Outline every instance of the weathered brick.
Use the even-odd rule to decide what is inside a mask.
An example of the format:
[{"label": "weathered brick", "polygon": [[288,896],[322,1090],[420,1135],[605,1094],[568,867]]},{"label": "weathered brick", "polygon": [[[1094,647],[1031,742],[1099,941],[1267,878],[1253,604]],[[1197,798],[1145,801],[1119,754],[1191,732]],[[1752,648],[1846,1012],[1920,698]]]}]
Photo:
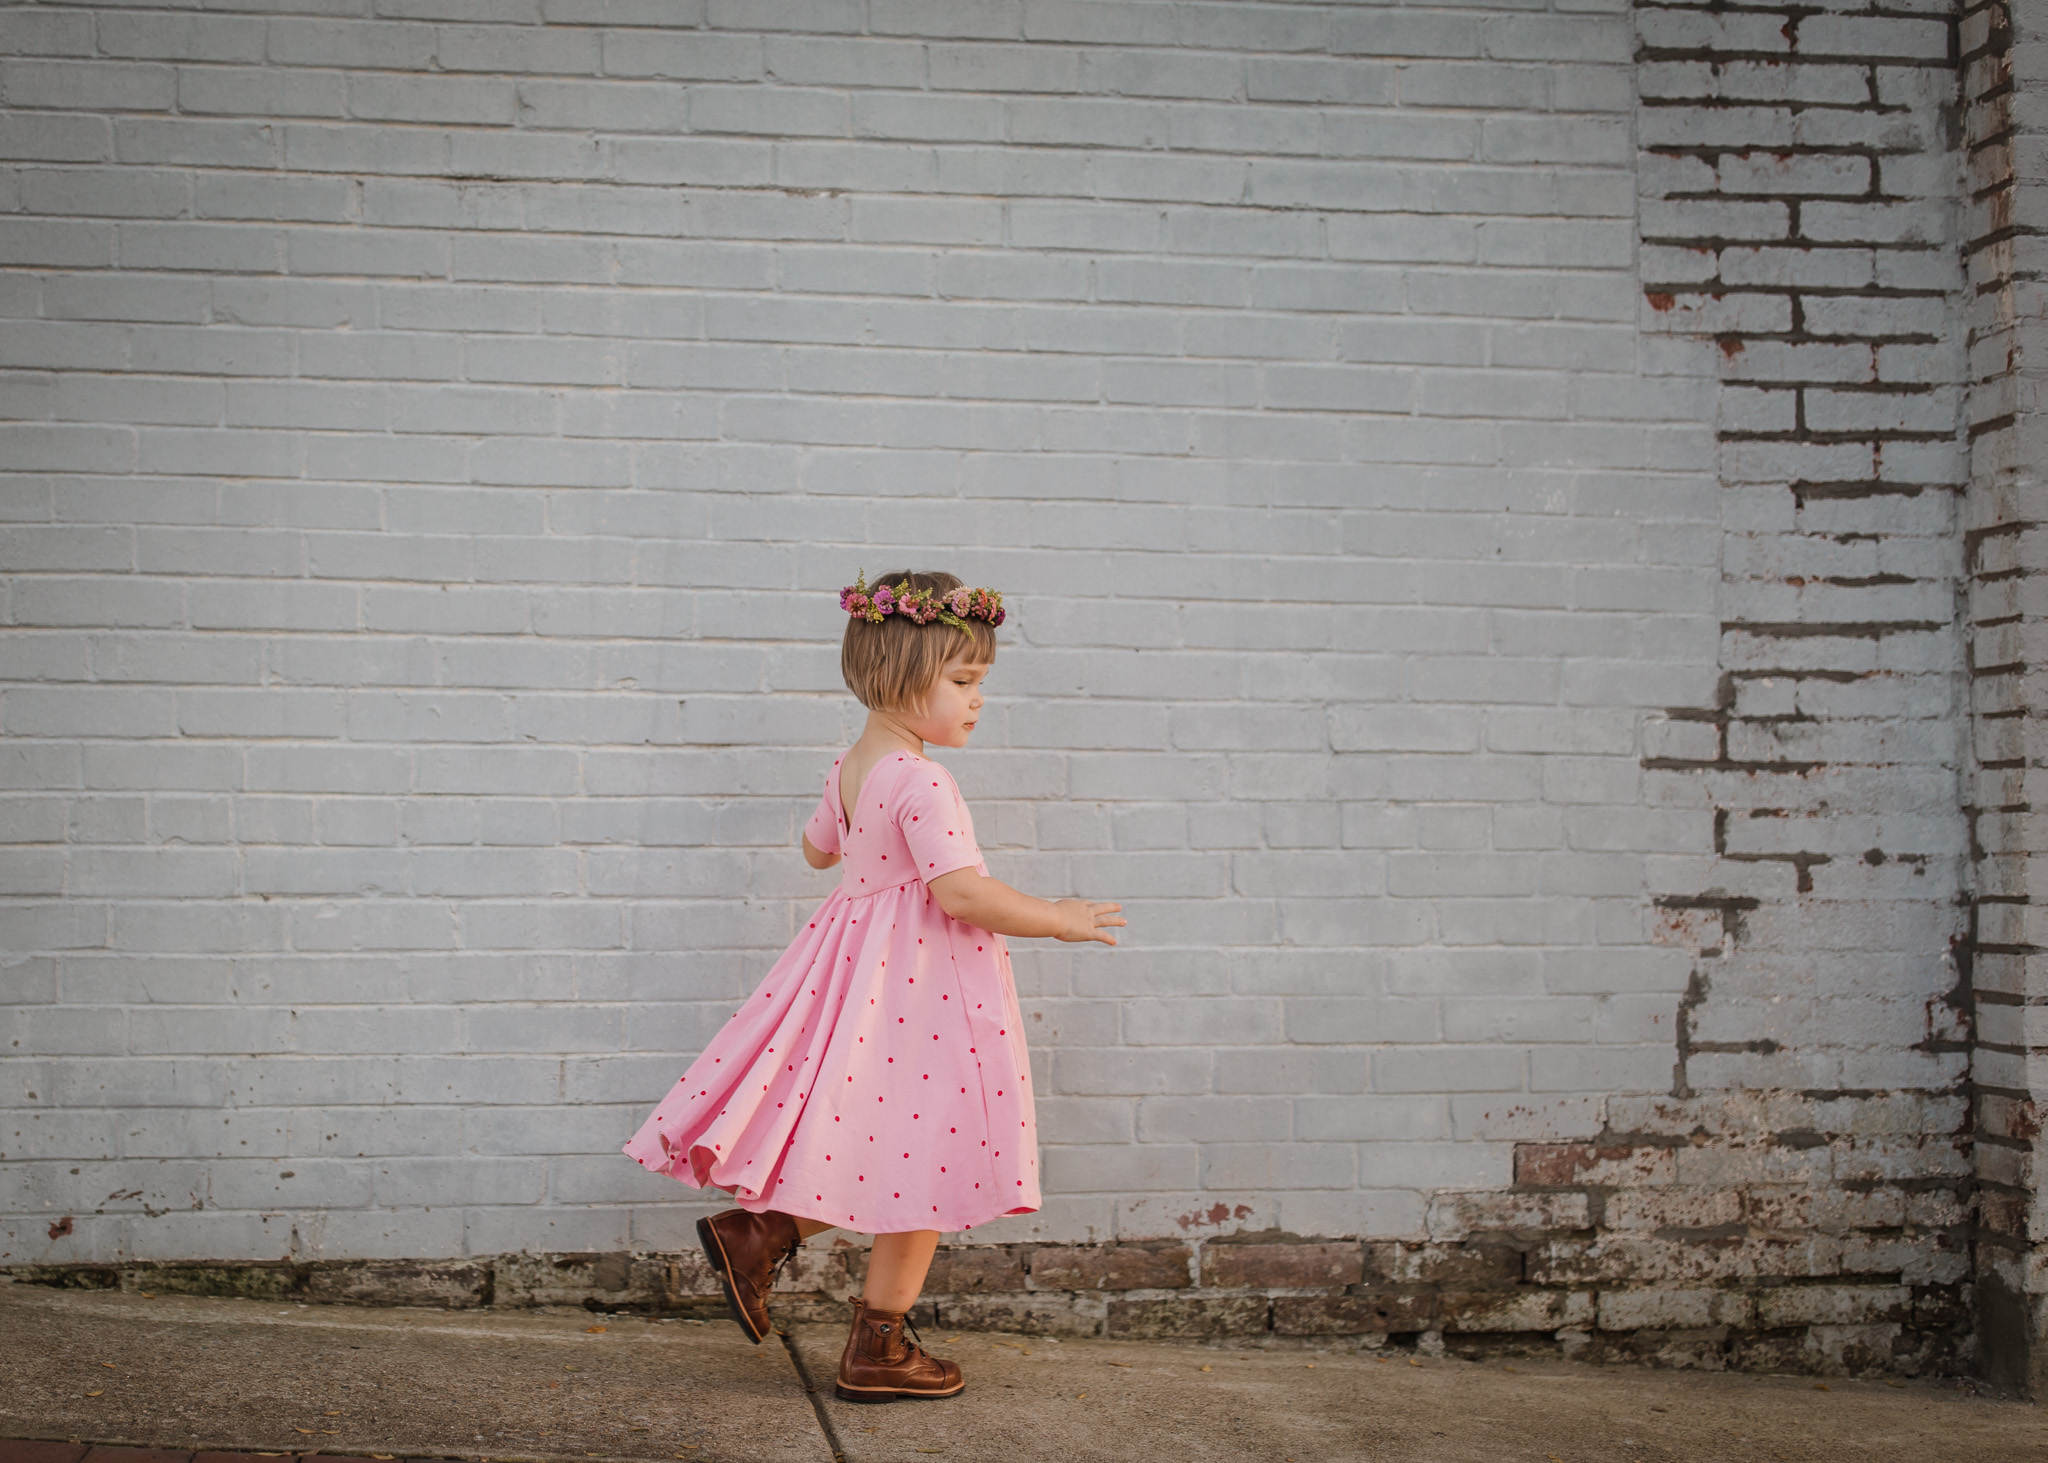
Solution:
[{"label": "weathered brick", "polygon": [[1168,1339],[1254,1335],[1267,1332],[1269,1302],[1263,1297],[1178,1297],[1158,1299],[1109,1301],[1106,1333],[1113,1337]]},{"label": "weathered brick", "polygon": [[337,1265],[314,1264],[306,1278],[303,1291],[306,1299],[334,1303],[389,1306],[432,1305],[454,1309],[482,1305],[491,1274],[486,1266],[458,1262],[424,1263],[401,1261],[356,1261]]},{"label": "weathered brick", "polygon": [[1005,1247],[942,1248],[933,1261],[924,1286],[925,1292],[934,1295],[956,1295],[1022,1292],[1026,1287],[1023,1257],[1019,1251]]},{"label": "weathered brick", "polygon": [[1764,1326],[1808,1325],[1849,1325],[1903,1320],[1910,1293],[1903,1287],[1819,1284],[1771,1287],[1756,1292],[1757,1321]]},{"label": "weathered brick", "polygon": [[1640,1288],[1602,1289],[1598,1294],[1597,1319],[1601,1329],[1622,1331],[1641,1330],[1696,1329],[1714,1326],[1745,1327],[1754,1321],[1756,1309],[1754,1298],[1745,1292],[1729,1289]]},{"label": "weathered brick", "polygon": [[939,1323],[957,1329],[992,1330],[1029,1335],[1084,1336],[1100,1335],[1105,1325],[1101,1315],[1079,1298],[1056,1294],[1038,1294],[1025,1296],[939,1295],[932,1302]]},{"label": "weathered brick", "polygon": [[1436,1299],[1431,1293],[1387,1291],[1338,1296],[1277,1297],[1272,1301],[1272,1321],[1275,1334],[1296,1336],[1406,1333],[1427,1330],[1434,1320]]},{"label": "weathered brick", "polygon": [[1596,1145],[1585,1144],[1519,1144],[1515,1151],[1515,1182],[1538,1186],[1580,1185],[1602,1187],[1623,1187],[1671,1182],[1677,1172],[1672,1149],[1664,1146]]},{"label": "weathered brick", "polygon": [[1550,1331],[1569,1326],[1585,1326],[1595,1318],[1594,1294],[1588,1291],[1523,1289],[1511,1292],[1444,1292],[1437,1297],[1436,1314],[1442,1330],[1461,1333],[1492,1332]]},{"label": "weathered brick", "polygon": [[1457,1288],[1484,1288],[1514,1284],[1522,1274],[1521,1253],[1507,1245],[1465,1241],[1446,1243],[1409,1243],[1369,1242],[1364,1246],[1367,1278],[1405,1284],[1445,1285]]},{"label": "weathered brick", "polygon": [[1295,1288],[1354,1285],[1364,1278],[1364,1256],[1358,1243],[1299,1244],[1280,1242],[1248,1242],[1244,1243],[1212,1243],[1202,1248],[1201,1283],[1206,1286],[1233,1287]]},{"label": "weathered brick", "polygon": [[1033,1289],[1120,1290],[1187,1287],[1191,1282],[1189,1271],[1193,1253],[1186,1245],[1114,1243],[1100,1246],[1041,1246],[1030,1249],[1028,1263]]}]

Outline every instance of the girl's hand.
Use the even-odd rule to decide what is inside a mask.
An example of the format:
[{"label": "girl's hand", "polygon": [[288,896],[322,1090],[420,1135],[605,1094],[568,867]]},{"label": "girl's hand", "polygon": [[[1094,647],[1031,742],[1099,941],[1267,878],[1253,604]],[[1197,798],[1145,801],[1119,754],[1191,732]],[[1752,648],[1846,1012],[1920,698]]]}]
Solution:
[{"label": "girl's hand", "polygon": [[1095,940],[1114,946],[1119,942],[1106,932],[1104,926],[1125,926],[1128,922],[1118,914],[1122,905],[1111,902],[1091,902],[1079,899],[1063,899],[1055,903],[1065,921],[1064,927],[1055,934],[1057,939],[1068,942]]}]

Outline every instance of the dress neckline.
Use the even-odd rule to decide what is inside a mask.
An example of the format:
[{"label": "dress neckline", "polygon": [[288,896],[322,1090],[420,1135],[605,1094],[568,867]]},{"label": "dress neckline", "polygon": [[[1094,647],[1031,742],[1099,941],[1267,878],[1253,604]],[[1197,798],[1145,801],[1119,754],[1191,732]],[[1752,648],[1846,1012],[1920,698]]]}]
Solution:
[{"label": "dress neckline", "polygon": [[[833,772],[833,798],[836,810],[840,815],[842,837],[849,834],[854,826],[846,814],[842,792],[842,775],[846,754],[842,753],[841,757],[835,760]],[[856,798],[865,793],[877,772],[891,760],[931,761],[931,759],[915,753],[903,753],[893,760],[885,756],[869,768],[856,792]]]}]

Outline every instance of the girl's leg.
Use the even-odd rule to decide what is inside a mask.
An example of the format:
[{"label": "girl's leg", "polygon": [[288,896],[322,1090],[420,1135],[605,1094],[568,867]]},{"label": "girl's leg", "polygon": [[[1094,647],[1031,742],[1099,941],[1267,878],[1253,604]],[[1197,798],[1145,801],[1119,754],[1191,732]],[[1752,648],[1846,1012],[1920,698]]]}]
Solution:
[{"label": "girl's leg", "polygon": [[801,1239],[806,1239],[836,1227],[830,1224],[812,1219],[797,1218],[795,1222],[798,1234]]},{"label": "girl's leg", "polygon": [[870,1256],[863,1298],[869,1308],[892,1313],[907,1311],[914,1305],[923,1285],[939,1239],[937,1229],[875,1235]]}]

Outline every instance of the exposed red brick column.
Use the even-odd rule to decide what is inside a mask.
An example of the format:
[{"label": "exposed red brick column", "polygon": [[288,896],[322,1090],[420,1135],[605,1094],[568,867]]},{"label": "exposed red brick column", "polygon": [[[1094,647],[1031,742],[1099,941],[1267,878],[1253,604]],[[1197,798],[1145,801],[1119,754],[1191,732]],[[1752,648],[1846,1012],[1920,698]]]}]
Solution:
[{"label": "exposed red brick column", "polygon": [[2044,1196],[2041,1117],[2048,1088],[2048,946],[2040,884],[2048,863],[2048,827],[2039,818],[2048,753],[2048,697],[2040,678],[2048,653],[2048,487],[2042,475],[2048,444],[2041,394],[2047,373],[2048,153],[2048,6],[2037,0],[1966,5],[1961,25],[1970,192],[1962,240],[1970,275],[1971,471],[1966,513],[1975,777],[1972,799],[1977,919],[1975,985],[1978,1037],[1973,1059],[1978,1217],[1975,1275],[1981,1366],[1994,1380],[2040,1397],[2048,1394],[2048,1196]]},{"label": "exposed red brick column", "polygon": [[1668,1097],[1609,1100],[1595,1141],[1524,1152],[1516,1172],[1531,1195],[1583,1196],[1591,1238],[1553,1237],[1530,1260],[1532,1275],[1602,1284],[1601,1333],[1636,1325],[1632,1353],[1748,1366],[1937,1371],[1969,1366],[1970,996],[1962,640],[1960,510],[1968,474],[1961,272],[1954,239],[1963,181],[1953,15],[1924,7],[1637,3],[1642,314],[1649,368],[1716,382],[1719,496],[1719,694],[1648,726],[1645,781],[1653,801],[1711,819],[1712,855],[1659,868],[1657,937],[1691,952],[1690,982],[1674,1013],[1675,1069]]}]

